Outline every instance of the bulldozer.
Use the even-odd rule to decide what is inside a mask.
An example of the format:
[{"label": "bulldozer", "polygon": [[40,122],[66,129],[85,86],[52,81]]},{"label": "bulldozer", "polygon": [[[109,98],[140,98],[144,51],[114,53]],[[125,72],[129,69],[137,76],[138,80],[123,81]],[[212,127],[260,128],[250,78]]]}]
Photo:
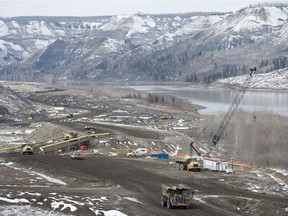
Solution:
[{"label": "bulldozer", "polygon": [[183,184],[175,184],[177,185],[171,184],[162,184],[161,189],[162,194],[161,199],[161,204],[164,208],[165,205],[168,209],[170,209],[174,207],[184,207],[189,208],[192,204],[194,193],[194,192],[190,186]]},{"label": "bulldozer", "polygon": [[63,133],[64,137],[64,140],[69,140],[77,137],[78,135],[78,133],[73,132],[69,132],[67,133]]},{"label": "bulldozer", "polygon": [[161,117],[160,115],[160,119],[163,120],[173,119],[173,118],[172,114],[168,113],[164,113]]},{"label": "bulldozer", "polygon": [[70,114],[69,112],[66,116],[66,118],[73,118],[74,116],[74,114],[70,112]]}]

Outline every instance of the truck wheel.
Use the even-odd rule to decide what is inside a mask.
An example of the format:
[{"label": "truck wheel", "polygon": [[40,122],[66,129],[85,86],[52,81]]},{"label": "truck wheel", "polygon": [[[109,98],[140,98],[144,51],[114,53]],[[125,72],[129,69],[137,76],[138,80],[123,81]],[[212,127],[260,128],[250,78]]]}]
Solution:
[{"label": "truck wheel", "polygon": [[161,199],[161,206],[164,206],[162,207],[166,206],[166,203],[167,201],[165,196],[162,196]]},{"label": "truck wheel", "polygon": [[180,170],[184,171],[182,170],[184,170],[184,165],[182,163],[180,166]]},{"label": "truck wheel", "polygon": [[172,207],[172,203],[171,205],[170,199],[167,199],[167,204],[166,204],[168,209],[171,209]]}]

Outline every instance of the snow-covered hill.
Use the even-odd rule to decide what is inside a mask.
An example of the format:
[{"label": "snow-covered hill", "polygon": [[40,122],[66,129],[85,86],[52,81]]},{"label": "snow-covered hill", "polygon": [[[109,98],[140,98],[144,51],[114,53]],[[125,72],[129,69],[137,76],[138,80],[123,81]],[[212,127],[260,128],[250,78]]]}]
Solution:
[{"label": "snow-covered hill", "polygon": [[[27,71],[27,64],[30,71],[47,71],[53,69],[54,73],[62,73],[56,75],[57,79],[73,79],[77,78],[86,79],[88,78],[99,79],[103,78],[103,70],[107,69],[108,63],[112,59],[114,61],[125,58],[138,52],[143,53],[150,53],[156,49],[161,49],[166,48],[174,44],[175,39],[182,40],[207,28],[223,18],[223,14],[217,14],[195,13],[196,14],[164,15],[135,15],[104,17],[94,17],[87,20],[84,18],[77,18],[81,21],[76,22],[74,18],[70,21],[65,18],[34,17],[26,18],[13,18],[0,20],[0,69],[8,65],[8,70],[4,69],[4,75],[0,79],[10,79],[9,75],[11,70],[15,70],[15,63],[21,62]],[[35,76],[27,74],[25,79],[33,78]],[[13,69],[9,69],[10,65],[14,65]],[[118,66],[113,66],[116,70]],[[61,68],[64,64],[65,68]]]},{"label": "snow-covered hill", "polygon": [[238,11],[228,16],[217,24],[217,27],[224,29],[227,33],[230,32],[230,33],[244,31],[251,33],[253,32],[271,31],[275,30],[279,27],[283,26],[287,22],[288,16],[288,9],[284,7],[268,6],[258,7],[245,8]]},{"label": "snow-covered hill", "polygon": [[[271,89],[284,90],[288,90],[288,68],[267,73],[263,74],[255,74],[251,80],[251,84],[250,82],[249,88],[256,89]],[[243,86],[246,80],[248,75],[243,75],[241,76],[234,77],[223,79],[217,80],[214,84],[214,85],[219,84],[230,85]]]},{"label": "snow-covered hill", "polygon": [[151,15],[144,14],[98,17],[21,17],[0,19],[0,79],[31,81],[46,81],[47,76],[53,81],[72,79],[107,81],[133,81],[137,80],[170,81],[198,81],[205,80],[214,81],[217,74],[226,73],[231,70],[235,75],[243,74],[243,69],[255,66],[265,72],[288,67],[287,55],[288,45],[288,5],[282,4],[266,4],[244,8],[234,13],[200,13]]},{"label": "snow-covered hill", "polygon": [[[15,62],[21,61],[27,58],[35,52],[44,48],[58,39],[70,39],[71,38],[80,40],[88,36],[94,36],[113,37],[114,32],[121,31],[125,33],[126,39],[133,40],[136,45],[143,43],[151,43],[169,33],[179,36],[186,34],[192,31],[200,31],[212,25],[223,16],[217,15],[212,16],[205,14],[201,16],[183,14],[185,15],[169,15],[165,16],[147,15],[135,15],[104,17],[93,17],[88,20],[80,17],[77,23],[73,17],[72,21],[62,18],[37,17],[23,18],[4,18],[0,19],[0,67]],[[192,28],[195,30],[187,30]]]}]

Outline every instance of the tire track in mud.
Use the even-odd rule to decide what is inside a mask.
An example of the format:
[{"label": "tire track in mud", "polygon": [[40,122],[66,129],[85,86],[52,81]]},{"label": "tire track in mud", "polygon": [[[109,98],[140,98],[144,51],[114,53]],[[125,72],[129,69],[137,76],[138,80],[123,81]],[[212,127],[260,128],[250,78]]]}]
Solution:
[{"label": "tire track in mud", "polygon": [[[143,205],[144,212],[142,214],[138,212],[137,215],[147,215],[148,211],[150,215],[219,215],[235,215],[235,213],[227,209],[222,209],[216,206],[195,201],[193,204],[191,209],[167,209],[161,206],[160,203],[161,192],[160,191],[162,183],[180,183],[179,181],[186,183],[199,191],[203,191],[209,194],[219,194],[219,191],[225,190],[225,188],[213,189],[213,184],[205,185],[209,182],[200,182],[196,179],[189,179],[188,177],[180,178],[176,171],[174,176],[166,176],[168,175],[158,173],[159,169],[163,168],[163,163],[155,161],[150,161],[109,157],[104,157],[100,156],[78,161],[72,160],[68,157],[56,155],[33,155],[32,157],[18,156],[11,159],[20,164],[33,169],[41,169],[44,173],[53,174],[54,177],[56,173],[60,177],[72,177],[79,176],[82,183],[97,181],[97,179],[104,179],[111,180],[113,183],[118,184],[129,191],[137,197]],[[231,191],[234,195],[237,191]],[[63,191],[68,188],[62,187]],[[228,193],[230,191],[224,191]]]}]

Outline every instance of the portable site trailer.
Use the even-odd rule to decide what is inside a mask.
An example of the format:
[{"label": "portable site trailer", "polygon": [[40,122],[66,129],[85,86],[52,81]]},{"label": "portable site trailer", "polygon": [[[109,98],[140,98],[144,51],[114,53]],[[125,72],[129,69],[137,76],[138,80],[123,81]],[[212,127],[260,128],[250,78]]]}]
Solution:
[{"label": "portable site trailer", "polygon": [[207,158],[203,158],[203,168],[206,169],[214,171],[226,172],[226,170],[228,167],[228,163],[227,161],[223,161],[216,159]]}]

